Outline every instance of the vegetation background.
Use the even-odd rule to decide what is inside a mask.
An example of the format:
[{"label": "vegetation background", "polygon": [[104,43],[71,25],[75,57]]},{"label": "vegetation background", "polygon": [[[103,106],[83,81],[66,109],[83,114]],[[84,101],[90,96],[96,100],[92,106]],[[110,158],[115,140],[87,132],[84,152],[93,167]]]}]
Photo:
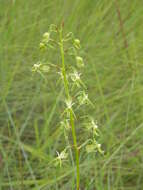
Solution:
[{"label": "vegetation background", "polygon": [[[83,75],[84,81],[88,87],[89,97],[95,105],[95,110],[88,110],[98,121],[101,132],[101,136],[100,140],[105,152],[104,156],[93,154],[86,156],[80,153],[81,183],[81,190],[143,190],[143,140],[142,136],[143,132],[143,62],[143,0],[29,0],[0,0],[0,190],[23,190],[27,189],[34,190],[75,190],[74,169],[70,166],[59,168],[49,165],[50,161],[54,158],[56,150],[61,150],[64,146],[64,141],[61,140],[61,133],[58,126],[59,116],[61,109],[59,101],[62,96],[57,85],[57,80],[52,73],[47,74],[47,84],[37,75],[33,77],[31,71],[32,65],[40,60],[39,45],[42,34],[47,31],[51,23],[58,24],[64,21],[65,25],[65,31],[72,31],[81,41],[85,63],[85,70]],[[56,59],[56,55],[46,52],[47,59]],[[77,131],[79,144],[83,134]]]}]

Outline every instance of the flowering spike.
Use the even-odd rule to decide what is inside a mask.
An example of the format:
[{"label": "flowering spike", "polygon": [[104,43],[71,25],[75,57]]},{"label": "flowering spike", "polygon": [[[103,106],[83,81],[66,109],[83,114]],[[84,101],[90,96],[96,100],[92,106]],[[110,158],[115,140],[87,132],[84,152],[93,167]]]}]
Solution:
[{"label": "flowering spike", "polygon": [[[97,123],[92,118],[79,115],[84,112],[81,112],[79,110],[84,103],[84,105],[88,104],[93,105],[89,99],[87,93],[83,90],[87,89],[82,80],[81,79],[81,75],[80,71],[76,70],[74,66],[69,65],[65,63],[65,55],[70,56],[74,56],[76,63],[76,69],[80,69],[84,67],[84,63],[83,58],[79,56],[78,52],[81,47],[79,38],[74,39],[74,36],[72,32],[70,32],[67,34],[64,33],[63,30],[64,29],[62,24],[58,27],[52,24],[49,29],[49,32],[44,33],[40,45],[40,50],[44,50],[49,49],[54,50],[58,47],[58,51],[56,53],[60,52],[61,64],[53,65],[48,63],[47,65],[40,62],[33,65],[32,70],[34,72],[38,72],[44,79],[46,75],[43,75],[47,72],[49,72],[50,67],[57,70],[53,73],[59,73],[61,77],[63,83],[61,85],[64,91],[64,97],[65,103],[62,115],[63,119],[60,124],[66,140],[67,135],[66,132],[71,128],[70,132],[72,136],[73,142],[72,146],[68,145],[60,154],[57,150],[57,156],[54,160],[56,165],[62,166],[63,161],[66,161],[68,155],[66,151],[67,147],[73,147],[74,151],[76,167],[76,189],[79,190],[80,188],[80,178],[79,155],[79,148],[86,147],[86,153],[97,152],[103,153],[101,146],[96,140],[98,133],[98,127]],[[82,146],[78,145],[76,130],[75,124],[82,126],[83,122],[83,118],[87,118],[86,127],[89,132],[88,137],[82,144]],[[55,34],[52,39],[51,37],[52,32],[55,32]],[[59,56],[57,56],[57,62],[59,62]],[[56,58],[54,55],[54,64]],[[78,111],[78,117],[75,116]],[[73,105],[76,103],[77,107]],[[73,151],[71,148],[71,153]],[[56,34],[57,36],[54,38]]]}]

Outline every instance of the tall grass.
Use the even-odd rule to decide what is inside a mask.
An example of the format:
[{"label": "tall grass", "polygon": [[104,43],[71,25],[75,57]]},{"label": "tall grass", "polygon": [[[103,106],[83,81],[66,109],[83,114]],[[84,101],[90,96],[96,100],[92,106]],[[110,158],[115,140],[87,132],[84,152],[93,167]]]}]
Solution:
[{"label": "tall grass", "polygon": [[[74,189],[75,187],[73,174],[75,169],[72,165],[65,168],[57,169],[50,164],[55,154],[56,150],[64,148],[64,143],[61,139],[61,132],[58,126],[56,125],[59,118],[61,107],[60,100],[63,96],[59,89],[55,87],[58,79],[49,74],[47,82],[45,82],[38,76],[33,78],[31,75],[31,67],[42,56],[39,52],[38,45],[42,35],[46,31],[51,22],[57,24],[64,20],[66,31],[72,31],[81,39],[82,43],[83,54],[85,58],[85,64],[84,80],[88,88],[90,98],[94,103],[96,108],[93,112],[90,108],[85,111],[92,114],[99,122],[101,133],[101,142],[104,146],[105,153],[104,157],[95,154],[84,157],[83,151],[80,153],[81,183],[81,189],[91,190],[116,189],[133,189],[141,190],[143,185],[142,160],[143,151],[142,150],[142,86],[142,62],[143,58],[142,53],[143,49],[142,30],[142,17],[143,5],[142,1],[108,0],[91,1],[83,0],[72,1],[56,0],[51,1],[43,0],[16,1],[5,0],[1,0],[0,5],[0,107],[0,189],[5,190],[9,189],[14,190],[30,189],[34,190],[45,189]],[[85,134],[78,131],[79,135],[79,141],[85,138]],[[47,53],[46,57],[53,57],[54,59],[55,54]],[[125,40],[128,45],[125,47]]]}]

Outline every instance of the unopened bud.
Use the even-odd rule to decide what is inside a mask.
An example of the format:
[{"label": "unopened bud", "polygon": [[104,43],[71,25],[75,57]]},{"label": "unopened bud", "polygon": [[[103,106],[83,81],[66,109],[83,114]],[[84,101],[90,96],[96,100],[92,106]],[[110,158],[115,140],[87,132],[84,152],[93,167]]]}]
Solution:
[{"label": "unopened bud", "polygon": [[40,50],[45,50],[46,48],[46,46],[42,41],[39,46],[40,48]]},{"label": "unopened bud", "polygon": [[50,34],[51,33],[47,32],[43,34],[43,37],[44,41],[48,42],[50,38]]},{"label": "unopened bud", "polygon": [[77,66],[80,68],[85,66],[84,65],[83,58],[79,56],[77,56],[76,59]]},{"label": "unopened bud", "polygon": [[74,45],[76,49],[80,49],[81,48],[80,41],[79,39],[75,39],[74,41]]}]

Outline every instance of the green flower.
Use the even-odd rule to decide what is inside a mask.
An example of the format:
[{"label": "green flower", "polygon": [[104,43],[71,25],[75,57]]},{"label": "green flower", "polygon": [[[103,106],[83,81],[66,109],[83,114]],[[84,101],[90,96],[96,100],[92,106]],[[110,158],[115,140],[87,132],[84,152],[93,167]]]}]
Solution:
[{"label": "green flower", "polygon": [[101,148],[101,144],[97,143],[95,139],[94,139],[92,143],[93,144],[87,145],[86,146],[86,152],[88,153],[97,152],[97,151],[102,154],[104,154],[104,152]]},{"label": "green flower", "polygon": [[80,94],[77,99],[78,99],[80,105],[83,105],[89,103],[88,94],[87,94],[83,91],[81,91]]},{"label": "green flower", "polygon": [[67,130],[71,129],[70,128],[70,126],[69,119],[65,119],[65,120],[60,122],[61,126],[62,127],[66,129]]},{"label": "green flower", "polygon": [[48,65],[42,65],[41,70],[41,71],[45,73],[49,72],[50,68]]},{"label": "green flower", "polygon": [[96,152],[96,150],[94,149],[96,149],[94,144],[89,144],[91,145],[86,145],[86,152],[89,153]]}]

